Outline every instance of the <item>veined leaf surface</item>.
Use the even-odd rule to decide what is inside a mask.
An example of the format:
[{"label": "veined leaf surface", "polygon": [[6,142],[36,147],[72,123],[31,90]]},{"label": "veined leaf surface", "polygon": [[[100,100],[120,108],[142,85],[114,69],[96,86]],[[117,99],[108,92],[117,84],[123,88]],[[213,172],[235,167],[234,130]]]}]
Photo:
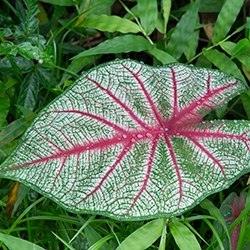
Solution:
[{"label": "veined leaf surface", "polygon": [[250,170],[249,137],[249,121],[202,121],[202,117],[212,109],[226,102],[245,89],[242,82],[219,71],[197,68],[180,64],[170,64],[166,67],[152,67],[129,60],[118,60],[97,67],[84,74],[73,86],[41,112],[24,136],[21,144],[5,162],[1,168],[1,176],[22,182],[49,197],[70,211],[101,214],[122,220],[141,219],[177,215],[195,205],[205,197],[214,192],[224,189],[240,176]]}]

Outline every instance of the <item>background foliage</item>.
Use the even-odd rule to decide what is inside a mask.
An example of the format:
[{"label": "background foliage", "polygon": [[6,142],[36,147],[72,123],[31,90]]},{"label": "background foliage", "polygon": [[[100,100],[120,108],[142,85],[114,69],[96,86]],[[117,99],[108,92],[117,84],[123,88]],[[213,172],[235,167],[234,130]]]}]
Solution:
[{"label": "background foliage", "polygon": [[[210,68],[217,68],[242,80],[249,86],[250,72],[250,1],[238,0],[208,0],[204,1],[172,0],[84,0],[26,0],[14,1],[2,0],[0,14],[0,164],[19,143],[20,137],[41,109],[74,82],[81,72],[101,63],[118,58],[132,58],[153,65],[163,65],[173,62],[180,62]],[[24,186],[5,180],[0,180],[0,245],[4,249],[86,249],[195,249],[250,249],[250,193],[246,174],[229,189],[214,195],[181,217],[168,220],[160,219],[142,222],[119,222],[99,216],[71,214]],[[250,119],[250,90],[210,114],[210,119],[222,118],[227,119]]]}]

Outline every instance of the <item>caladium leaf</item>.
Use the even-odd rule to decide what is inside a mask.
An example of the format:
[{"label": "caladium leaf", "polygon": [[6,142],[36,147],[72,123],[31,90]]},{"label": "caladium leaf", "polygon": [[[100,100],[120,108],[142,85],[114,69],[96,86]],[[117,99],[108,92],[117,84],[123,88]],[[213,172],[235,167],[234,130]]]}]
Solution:
[{"label": "caladium leaf", "polygon": [[102,65],[87,72],[68,90],[43,110],[23,137],[23,142],[3,164],[1,168],[1,176],[22,182],[55,201],[70,211],[100,214],[123,220],[140,219],[177,215],[194,206],[206,196],[227,187],[240,176],[250,170],[249,137],[249,121],[202,121],[202,117],[212,109],[226,102],[244,89],[244,85],[239,81],[218,71],[171,63],[168,67],[152,67],[129,60],[119,60]]}]

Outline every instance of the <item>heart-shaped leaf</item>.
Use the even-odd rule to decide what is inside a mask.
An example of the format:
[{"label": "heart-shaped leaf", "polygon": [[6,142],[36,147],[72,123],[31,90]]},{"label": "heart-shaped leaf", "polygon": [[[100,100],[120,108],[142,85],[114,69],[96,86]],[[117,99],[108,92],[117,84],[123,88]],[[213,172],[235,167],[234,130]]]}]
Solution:
[{"label": "heart-shaped leaf", "polygon": [[1,176],[22,182],[55,201],[67,209],[76,212],[98,213],[118,219],[143,219],[156,217],[177,215],[194,206],[206,196],[227,187],[240,176],[250,170],[249,137],[249,121],[202,121],[202,117],[212,109],[223,104],[240,92],[244,90],[244,86],[241,82],[218,71],[185,66],[181,64],[171,64],[167,67],[152,67],[129,60],[118,60],[95,68],[84,74],[73,86],[41,112],[24,136],[21,144],[1,167]]}]

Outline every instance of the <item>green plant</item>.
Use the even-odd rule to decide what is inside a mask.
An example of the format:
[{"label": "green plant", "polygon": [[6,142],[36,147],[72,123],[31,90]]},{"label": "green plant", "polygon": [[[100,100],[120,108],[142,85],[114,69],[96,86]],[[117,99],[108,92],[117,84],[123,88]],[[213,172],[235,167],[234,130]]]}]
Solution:
[{"label": "green plant", "polygon": [[[177,62],[188,64],[193,63],[196,67],[218,68],[225,73],[232,75],[249,86],[249,37],[250,25],[248,1],[226,0],[186,1],[154,0],[147,1],[139,0],[92,0],[88,1],[62,0],[43,0],[38,2],[34,0],[16,1],[2,0],[0,14],[0,162],[4,161],[20,142],[20,137],[43,108],[66,89],[79,77],[78,72],[117,58],[130,58],[139,60],[154,66]],[[248,175],[244,175],[227,189],[211,196],[199,206],[194,207],[178,218],[173,218],[159,225],[157,230],[152,220],[152,228],[150,222],[118,222],[101,216],[73,215],[67,212],[45,198],[39,198],[38,194],[22,185],[15,185],[7,198],[8,190],[12,187],[13,182],[1,179],[0,186],[1,232],[6,235],[10,234],[37,244],[48,249],[114,249],[124,241],[136,245],[141,249],[176,249],[191,245],[195,248],[194,238],[202,249],[229,249],[230,237],[234,235],[234,228],[241,226],[237,243],[237,249],[247,248],[249,206],[248,199],[236,220],[232,224],[225,222],[223,211],[218,209],[228,195],[233,192],[242,192],[249,193],[247,185]],[[250,116],[250,103],[249,92],[247,88],[243,93],[206,115],[205,120],[225,119],[248,120]],[[6,219],[6,208],[11,216],[10,220]],[[139,229],[145,225],[146,231]],[[179,225],[179,221],[188,231]],[[176,226],[171,226],[176,222]]]}]

